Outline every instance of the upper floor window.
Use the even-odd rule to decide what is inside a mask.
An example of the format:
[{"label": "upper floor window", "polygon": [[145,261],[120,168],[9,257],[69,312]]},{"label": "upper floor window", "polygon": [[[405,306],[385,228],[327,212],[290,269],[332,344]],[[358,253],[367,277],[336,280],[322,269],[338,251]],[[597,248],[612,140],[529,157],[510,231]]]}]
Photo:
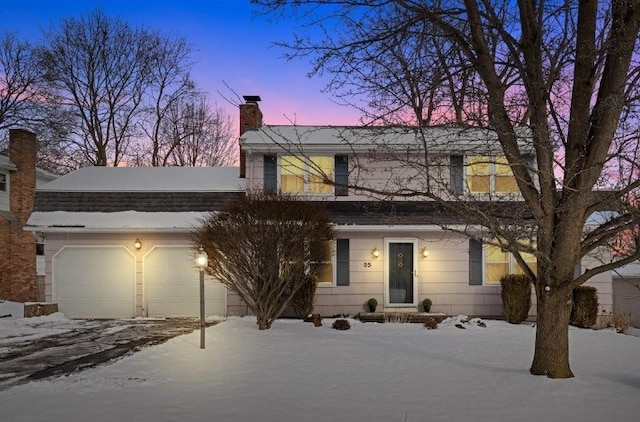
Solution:
[{"label": "upper floor window", "polygon": [[333,193],[333,185],[324,183],[324,176],[333,181],[334,177],[334,157],[324,156],[298,157],[300,156],[282,156],[280,170],[281,170],[280,185],[281,192],[286,193],[302,193],[325,194]]},{"label": "upper floor window", "polygon": [[[278,192],[287,193],[299,193],[342,196],[348,196],[348,158],[344,156],[303,156],[287,155],[278,157],[274,155],[264,155],[264,168],[263,179],[265,192],[273,194]],[[332,183],[325,183],[325,176]]]},{"label": "upper floor window", "polygon": [[467,186],[470,193],[478,194],[517,193],[518,189],[515,178],[506,158],[503,156],[496,157],[484,156],[469,156],[467,159]]},{"label": "upper floor window", "polygon": [[7,192],[7,175],[3,173],[0,173],[0,192]]}]

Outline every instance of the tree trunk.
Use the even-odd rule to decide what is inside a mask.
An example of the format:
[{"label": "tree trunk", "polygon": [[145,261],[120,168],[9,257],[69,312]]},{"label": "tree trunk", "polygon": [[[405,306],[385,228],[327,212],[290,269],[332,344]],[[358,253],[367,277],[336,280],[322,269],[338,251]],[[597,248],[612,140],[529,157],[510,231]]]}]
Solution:
[{"label": "tree trunk", "polygon": [[568,336],[571,307],[571,288],[557,289],[552,288],[545,292],[545,283],[540,283],[536,286],[537,304],[537,318],[535,348],[534,358],[529,372],[534,375],[545,375],[551,378],[569,378],[573,376],[569,363],[569,341]]}]

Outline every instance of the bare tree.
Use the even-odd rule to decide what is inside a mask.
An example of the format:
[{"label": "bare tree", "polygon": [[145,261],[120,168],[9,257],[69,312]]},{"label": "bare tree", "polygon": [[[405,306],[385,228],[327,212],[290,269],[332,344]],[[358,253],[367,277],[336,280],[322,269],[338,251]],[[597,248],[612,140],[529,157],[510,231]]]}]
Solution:
[{"label": "bare tree", "polygon": [[[176,40],[145,28],[134,28],[119,19],[111,19],[98,10],[85,17],[64,19],[58,27],[52,27],[44,33],[45,45],[37,50],[39,65],[44,69],[42,82],[48,93],[46,100],[73,112],[76,120],[68,144],[69,152],[79,164],[106,165],[117,165],[128,160],[132,143],[140,135],[138,122],[145,107],[153,107],[157,112],[192,86],[188,77],[189,62],[188,57],[190,51],[184,40]],[[156,112],[156,119],[162,118]]]},{"label": "bare tree", "polygon": [[[425,183],[420,186],[402,179],[402,174],[384,189],[373,189],[356,181],[352,187],[383,196],[412,196],[437,201],[472,225],[485,228],[465,234],[496,244],[511,253],[535,286],[538,316],[534,357],[530,373],[555,378],[573,377],[569,362],[568,331],[572,289],[595,276],[640,258],[640,237],[632,236],[624,252],[602,257],[602,262],[574,277],[574,269],[583,257],[611,247],[620,233],[637,233],[640,215],[635,199],[639,185],[637,153],[638,138],[638,31],[640,24],[640,0],[609,2],[497,1],[327,0],[258,0],[264,11],[282,17],[291,11],[299,21],[325,25],[321,38],[299,37],[289,46],[295,54],[312,56],[316,72],[328,71],[335,79],[358,84],[360,89],[356,94],[379,97],[387,103],[394,80],[367,80],[372,75],[379,77],[382,67],[395,68],[417,48],[432,51],[430,46],[452,46],[452,51],[441,50],[440,57],[449,63],[448,73],[473,80],[479,94],[463,103],[466,114],[472,104],[478,116],[463,119],[467,124],[486,126],[494,130],[496,146],[515,178],[524,210],[495,213],[471,200],[468,192],[452,193],[451,189],[435,189],[438,160],[430,154],[433,142],[420,127],[416,132],[416,154],[394,155],[393,160],[401,160],[413,178],[423,173]],[[402,77],[406,86],[414,86],[422,98],[431,98],[429,89],[417,70],[409,67]],[[397,109],[397,114],[420,111],[412,102],[416,93],[402,93],[407,107]],[[398,39],[420,40],[422,36],[433,42],[404,43],[407,49],[398,57],[393,46]],[[524,253],[533,253],[537,259],[537,272],[525,261]],[[607,208],[616,210],[596,221],[593,212]],[[531,142],[530,148],[522,148],[523,125]],[[464,84],[455,80],[450,86],[464,91]],[[497,195],[479,202],[508,199]],[[374,58],[368,52],[377,48],[381,50]],[[456,111],[450,121],[460,121]],[[608,190],[594,195],[595,188]],[[421,23],[424,29],[411,33]],[[534,152],[535,161],[531,161],[528,152]],[[453,103],[457,99],[449,92],[448,96]],[[386,145],[389,156],[394,149]],[[371,143],[383,142],[374,137]],[[329,87],[339,90],[343,85]]]},{"label": "bare tree", "polygon": [[326,245],[333,237],[333,230],[328,217],[324,210],[286,196],[270,196],[262,194],[251,194],[245,198],[206,218],[201,227],[194,232],[194,244],[203,247],[209,256],[208,273],[238,295],[256,316],[259,329],[269,329],[294,296],[318,271],[317,263],[326,261]]},{"label": "bare tree", "polygon": [[41,72],[33,53],[33,48],[29,43],[18,40],[15,34],[6,32],[0,35],[0,130],[2,134],[0,138],[0,151],[7,149],[8,135],[7,128],[25,128],[38,134],[38,154],[37,163],[38,167],[58,173],[65,173],[64,156],[64,144],[61,140],[67,138],[67,129],[71,116],[63,110],[44,101],[43,92],[39,83]]},{"label": "bare tree", "polygon": [[[235,161],[237,145],[234,138],[233,123],[231,117],[220,108],[216,106],[211,106],[203,95],[196,93],[192,93],[174,101],[167,105],[154,125],[153,136],[150,141],[151,146],[146,142],[141,142],[137,163],[141,165],[164,166],[223,166],[232,165]],[[150,156],[148,150],[152,151]]]}]

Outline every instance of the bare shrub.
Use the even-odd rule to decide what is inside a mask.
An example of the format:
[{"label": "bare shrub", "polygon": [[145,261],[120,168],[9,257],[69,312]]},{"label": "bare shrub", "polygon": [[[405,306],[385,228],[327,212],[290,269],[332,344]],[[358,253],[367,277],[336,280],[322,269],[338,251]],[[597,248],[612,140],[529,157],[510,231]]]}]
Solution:
[{"label": "bare shrub", "polygon": [[318,281],[318,277],[315,275],[308,275],[305,282],[300,287],[296,293],[292,295],[291,302],[291,306],[297,316],[304,319],[309,317],[313,313],[313,309],[316,289]]},{"label": "bare shrub", "polygon": [[326,261],[326,243],[333,238],[333,230],[327,213],[322,209],[287,195],[274,196],[261,193],[250,193],[244,198],[228,205],[220,212],[211,214],[202,221],[202,226],[193,232],[193,241],[198,246],[202,246],[209,256],[208,274],[214,277],[239,296],[257,318],[259,329],[269,329],[274,320],[278,318],[291,301],[308,282],[310,276],[316,276],[320,268],[316,263]]},{"label": "bare shrub", "polygon": [[349,330],[351,327],[349,321],[345,319],[339,319],[333,322],[332,328],[336,329],[337,330]]},{"label": "bare shrub", "polygon": [[615,328],[618,333],[622,333],[626,331],[630,326],[632,318],[631,313],[621,311],[617,309],[613,311],[613,312],[603,316],[602,324],[604,327]]}]

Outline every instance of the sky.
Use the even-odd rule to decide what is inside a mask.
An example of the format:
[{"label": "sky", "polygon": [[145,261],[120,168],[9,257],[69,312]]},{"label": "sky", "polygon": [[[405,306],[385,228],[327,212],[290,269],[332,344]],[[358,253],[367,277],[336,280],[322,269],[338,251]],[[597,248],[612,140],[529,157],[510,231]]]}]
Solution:
[{"label": "sky", "polygon": [[340,125],[358,124],[358,112],[333,103],[331,94],[321,92],[326,84],[322,79],[306,77],[311,68],[309,61],[287,61],[281,57],[285,51],[274,46],[275,41],[291,40],[294,29],[290,22],[273,23],[268,17],[255,16],[255,7],[247,0],[21,0],[0,0],[0,29],[17,33],[20,39],[36,43],[41,37],[41,29],[57,23],[64,18],[85,16],[96,9],[100,9],[109,16],[118,17],[133,26],[143,26],[184,38],[195,47],[193,77],[198,85],[208,92],[212,103],[216,103],[237,121],[237,108],[226,101],[218,92],[229,98],[235,98],[225,83],[239,95],[259,95],[262,100],[260,104],[265,124]]},{"label": "sky", "polygon": [[[297,320],[277,320],[269,331],[258,331],[254,317],[232,317],[206,329],[205,349],[199,349],[199,330],[100,366],[60,377],[2,388],[13,383],[11,374],[0,374],[0,420],[15,422],[109,422],[125,420],[140,422],[334,421],[407,422],[427,421],[600,422],[636,422],[640,411],[640,379],[640,338],[607,330],[569,328],[571,364],[576,378],[559,380],[529,374],[536,329],[529,323],[513,325],[504,321],[484,320],[486,328],[460,315],[444,321],[436,330],[426,330],[421,324],[383,323],[363,323],[350,318],[351,329],[344,331],[332,330],[333,319],[324,318],[322,328]],[[75,322],[55,314],[41,318],[0,318],[0,354],[11,353],[13,344],[72,330]],[[65,352],[73,356],[74,349],[66,347]]]}]

